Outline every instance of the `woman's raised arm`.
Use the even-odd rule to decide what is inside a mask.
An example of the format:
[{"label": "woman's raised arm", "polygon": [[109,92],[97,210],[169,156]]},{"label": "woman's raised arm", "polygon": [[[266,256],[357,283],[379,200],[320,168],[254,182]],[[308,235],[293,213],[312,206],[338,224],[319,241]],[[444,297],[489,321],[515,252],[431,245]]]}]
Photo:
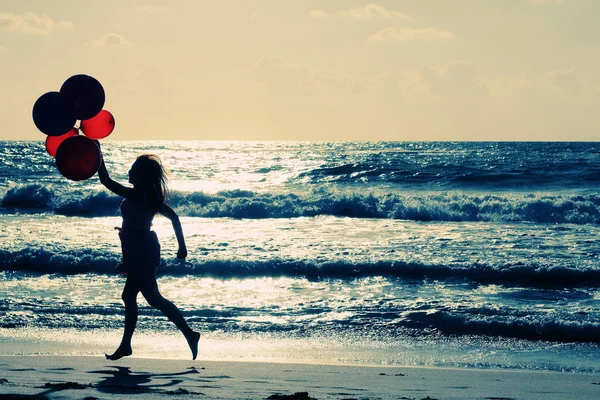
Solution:
[{"label": "woman's raised arm", "polygon": [[100,181],[107,189],[120,196],[127,198],[131,196],[133,192],[133,188],[126,187],[119,183],[111,179],[106,168],[103,158],[102,157],[98,174]]}]

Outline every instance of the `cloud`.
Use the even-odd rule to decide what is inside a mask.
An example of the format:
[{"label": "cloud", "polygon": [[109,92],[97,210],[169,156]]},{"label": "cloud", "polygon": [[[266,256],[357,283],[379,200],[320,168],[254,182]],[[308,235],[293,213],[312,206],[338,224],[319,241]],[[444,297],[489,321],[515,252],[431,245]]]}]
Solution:
[{"label": "cloud", "polygon": [[529,0],[530,3],[537,4],[564,4],[569,0]]},{"label": "cloud", "polygon": [[325,18],[330,16],[331,15],[327,12],[323,10],[311,10],[309,13],[310,16],[314,18]]},{"label": "cloud", "polygon": [[553,89],[558,91],[575,92],[581,89],[583,87],[580,83],[575,70],[573,69],[558,71],[560,70],[556,70],[545,72],[544,79],[545,83]]},{"label": "cloud", "polygon": [[146,5],[141,5],[136,7],[136,11],[143,13],[150,14],[154,15],[163,13],[168,11],[170,8],[169,6],[157,4],[144,4]]},{"label": "cloud", "polygon": [[113,33],[108,33],[102,38],[98,40],[94,40],[90,43],[91,47],[106,48],[110,47],[113,48],[128,48],[133,46],[133,43],[127,40],[119,34]]},{"label": "cloud", "polygon": [[451,32],[434,28],[401,28],[399,29],[388,27],[374,33],[367,39],[367,43],[388,42],[415,41],[442,41],[454,39],[456,36]]},{"label": "cloud", "polygon": [[367,87],[367,83],[359,77],[349,76],[343,75],[336,72],[331,68],[304,64],[296,64],[287,62],[279,56],[261,58],[250,71],[250,76],[254,81],[262,83],[271,90],[287,94],[295,92],[299,92],[307,94],[312,93],[331,93],[335,92],[352,93],[363,93]]},{"label": "cloud", "polygon": [[322,10],[311,10],[310,13],[311,17],[316,18],[324,18],[332,16],[348,19],[357,20],[376,20],[380,19],[387,20],[409,20],[410,18],[405,14],[399,11],[389,10],[382,6],[375,4],[369,4],[361,8],[354,8],[346,10],[342,10],[332,13]]},{"label": "cloud", "polygon": [[62,20],[56,24],[60,29],[68,31],[72,31],[73,29],[73,25],[71,22]]},{"label": "cloud", "polygon": [[71,22],[62,20],[56,22],[46,15],[41,15],[29,12],[26,12],[22,14],[0,13],[0,31],[9,32],[20,32],[28,34],[44,35],[48,35],[57,29],[70,31],[73,30],[73,26]]},{"label": "cloud", "polygon": [[578,71],[574,69],[566,70],[552,70],[531,74],[523,74],[515,76],[502,76],[491,79],[486,83],[495,96],[500,96],[524,99],[542,99],[547,103],[549,99],[560,99],[565,100],[577,98],[584,99],[585,95],[593,92],[593,87],[586,82]]},{"label": "cloud", "polygon": [[382,19],[391,20],[407,20],[411,19],[405,14],[397,11],[391,11],[386,9],[385,7],[374,4],[369,4],[362,8],[350,9],[346,11],[341,11],[337,14],[342,17],[348,17],[353,19],[362,20]]},{"label": "cloud", "polygon": [[421,78],[430,88],[432,94],[446,95],[463,94],[461,95],[476,94],[486,93],[489,89],[479,82],[477,69],[470,64],[466,62],[459,61],[450,63],[445,66],[441,69],[425,68],[421,70]]},{"label": "cloud", "polygon": [[162,90],[166,90],[172,88],[171,79],[168,73],[167,73],[157,65],[147,65],[136,71],[134,81],[136,90],[149,90],[153,91]]},{"label": "cloud", "polygon": [[261,82],[272,88],[282,90],[288,90],[297,88],[297,83],[306,76],[308,67],[304,65],[289,63],[280,57],[276,56],[271,56],[267,57],[262,57],[254,66],[250,72],[250,77],[256,81]]}]

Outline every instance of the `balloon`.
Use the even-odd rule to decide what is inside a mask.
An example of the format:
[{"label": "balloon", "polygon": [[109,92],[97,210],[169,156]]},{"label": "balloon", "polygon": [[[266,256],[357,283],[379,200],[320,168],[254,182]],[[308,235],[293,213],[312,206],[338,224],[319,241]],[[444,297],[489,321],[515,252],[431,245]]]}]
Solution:
[{"label": "balloon", "polygon": [[55,157],[58,148],[63,141],[70,137],[78,135],[77,129],[73,128],[70,131],[63,135],[59,136],[47,136],[45,143],[46,149],[51,156]]},{"label": "balloon", "polygon": [[61,99],[66,108],[71,111],[74,116],[80,120],[84,120],[92,118],[102,110],[105,100],[105,93],[101,84],[94,78],[88,75],[81,74],[72,76],[64,82],[60,90]]},{"label": "balloon", "polygon": [[101,161],[101,153],[97,144],[93,140],[81,135],[66,138],[58,148],[56,155],[56,165],[61,174],[68,179],[75,181],[85,180],[90,178],[98,171]]},{"label": "balloon", "polygon": [[76,119],[63,104],[59,92],[48,92],[39,97],[35,103],[32,111],[32,115],[34,123],[39,130],[49,136],[59,136],[65,134],[75,125]]},{"label": "balloon", "polygon": [[95,116],[90,119],[85,120],[81,121],[81,129],[86,136],[92,139],[103,139],[111,134],[115,126],[115,122],[114,118],[110,112],[105,110],[102,110]]}]

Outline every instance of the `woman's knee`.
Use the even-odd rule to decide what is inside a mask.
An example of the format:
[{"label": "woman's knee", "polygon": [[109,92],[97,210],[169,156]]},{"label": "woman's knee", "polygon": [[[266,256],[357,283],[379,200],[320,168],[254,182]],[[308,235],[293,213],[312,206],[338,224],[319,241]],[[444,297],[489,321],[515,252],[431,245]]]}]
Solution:
[{"label": "woman's knee", "polygon": [[137,304],[137,293],[132,292],[125,290],[123,290],[121,298],[125,305],[132,305]]},{"label": "woman's knee", "polygon": [[166,301],[167,301],[161,294],[157,292],[152,292],[154,293],[143,293],[144,297],[150,306],[154,307],[159,309],[164,306]]}]

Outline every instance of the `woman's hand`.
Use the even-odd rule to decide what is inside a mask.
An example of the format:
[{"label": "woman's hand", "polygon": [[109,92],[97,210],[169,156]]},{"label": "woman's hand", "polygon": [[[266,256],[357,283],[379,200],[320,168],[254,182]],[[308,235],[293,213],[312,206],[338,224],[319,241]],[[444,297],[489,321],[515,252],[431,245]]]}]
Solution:
[{"label": "woman's hand", "polygon": [[186,247],[180,247],[177,253],[177,258],[180,259],[185,259],[187,256],[187,251]]},{"label": "woman's hand", "polygon": [[103,156],[101,149],[100,143],[98,140],[94,140],[100,151],[100,164],[98,172],[98,175],[101,181],[101,183],[104,179],[109,177],[104,161]]},{"label": "woman's hand", "polygon": [[101,183],[105,184],[106,183],[110,180],[110,178],[103,159],[102,157],[101,159],[98,171],[98,175]]}]

